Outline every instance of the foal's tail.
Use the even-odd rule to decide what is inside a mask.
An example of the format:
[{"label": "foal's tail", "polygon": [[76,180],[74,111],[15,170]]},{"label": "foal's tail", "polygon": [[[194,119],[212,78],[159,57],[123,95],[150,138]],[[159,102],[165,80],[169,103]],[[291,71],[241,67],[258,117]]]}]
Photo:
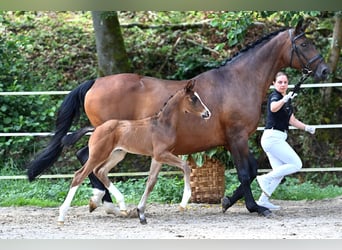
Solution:
[{"label": "foal's tail", "polygon": [[67,147],[72,145],[76,143],[79,139],[87,133],[90,132],[92,132],[96,129],[92,127],[84,127],[72,133],[66,135],[62,138],[61,143],[65,146]]},{"label": "foal's tail", "polygon": [[26,166],[29,181],[32,181],[45,170],[52,166],[57,160],[61,153],[64,146],[62,143],[62,138],[66,135],[70,128],[74,120],[77,121],[80,115],[80,110],[84,103],[84,99],[87,92],[94,84],[95,80],[90,80],[81,84],[67,95],[64,100],[57,114],[57,118],[55,126],[55,132],[51,140],[46,148],[32,161]]}]

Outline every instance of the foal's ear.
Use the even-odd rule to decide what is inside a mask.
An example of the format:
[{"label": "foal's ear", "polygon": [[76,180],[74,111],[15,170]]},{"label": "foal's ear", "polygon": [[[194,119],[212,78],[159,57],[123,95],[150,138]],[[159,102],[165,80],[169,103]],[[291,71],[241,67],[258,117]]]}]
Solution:
[{"label": "foal's ear", "polygon": [[195,84],[195,80],[192,79],[188,81],[186,86],[185,87],[186,92],[189,92],[193,90]]}]

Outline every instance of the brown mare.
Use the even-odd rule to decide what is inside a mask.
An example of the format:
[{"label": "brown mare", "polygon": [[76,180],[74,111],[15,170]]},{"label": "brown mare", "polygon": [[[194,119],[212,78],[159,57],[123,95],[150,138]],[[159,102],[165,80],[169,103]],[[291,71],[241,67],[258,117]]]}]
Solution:
[{"label": "brown mare", "polygon": [[[126,206],[123,197],[119,191],[108,178],[108,172],[120,162],[123,160],[127,152],[130,153],[151,156],[153,164],[151,164],[150,174],[146,186],[145,191],[138,206],[138,213],[141,224],[146,224],[145,211],[146,203],[150,193],[156,183],[161,164],[166,164],[180,168],[184,173],[184,187],[183,198],[180,207],[185,208],[191,196],[190,177],[191,170],[185,161],[173,154],[174,147],[177,143],[177,138],[176,134],[182,119],[186,119],[189,115],[195,122],[192,127],[203,126],[212,115],[197,93],[193,91],[194,81],[190,80],[187,85],[176,93],[165,105],[158,115],[139,120],[109,120],[97,127],[90,137],[88,145],[89,149],[89,158],[82,168],[75,173],[69,192],[65,200],[60,209],[59,222],[63,223],[67,211],[78,187],[92,171],[115,197],[120,197],[117,201],[119,203],[121,211],[126,211]],[[72,144],[89,131],[87,128],[74,133],[71,138],[67,135],[63,140],[63,144]],[[68,142],[68,138],[73,140]]]},{"label": "brown mare", "polygon": [[[266,216],[271,213],[268,209],[257,205],[253,197],[250,186],[257,174],[257,162],[248,147],[248,137],[256,131],[261,113],[261,106],[263,101],[275,75],[279,70],[290,67],[300,70],[308,70],[312,71],[311,75],[317,80],[325,79],[329,73],[329,68],[311,41],[305,35],[306,27],[301,20],[295,28],[283,29],[272,33],[255,42],[227,61],[220,67],[202,73],[194,77],[196,81],[195,91],[199,93],[212,113],[211,119],[199,126],[195,126],[198,119],[190,115],[181,119],[177,131],[173,154],[182,155],[202,151],[222,145],[231,152],[237,172],[240,184],[231,197],[224,197],[221,208],[225,211],[239,199],[245,197],[246,208],[251,212],[256,212]],[[34,160],[28,164],[28,177],[31,181],[54,163],[63,149],[62,138],[69,130],[74,117],[78,115],[83,104],[91,124],[95,127],[110,119],[141,119],[155,114],[167,98],[178,89],[186,85],[187,80],[177,81],[166,80],[132,74],[116,74],[83,83],[71,92],[65,99],[59,111],[56,123],[56,132],[47,148]],[[83,162],[87,160],[87,148],[84,148],[78,156]],[[153,161],[151,168],[160,168],[160,163]],[[95,178],[90,178],[97,189],[105,189],[94,183]]]}]

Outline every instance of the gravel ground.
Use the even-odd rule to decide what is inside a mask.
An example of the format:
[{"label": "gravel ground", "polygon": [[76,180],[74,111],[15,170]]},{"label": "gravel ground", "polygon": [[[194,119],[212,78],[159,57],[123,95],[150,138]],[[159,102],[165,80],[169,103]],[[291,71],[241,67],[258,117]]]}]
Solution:
[{"label": "gravel ground", "polygon": [[[22,207],[0,207],[0,239],[300,239],[342,239],[342,196],[337,198],[314,201],[287,201],[273,200],[275,204],[280,205],[282,209],[274,212],[270,218],[266,218],[253,213],[249,213],[244,204],[239,203],[230,208],[223,214],[221,210],[221,204],[197,204],[191,203],[185,212],[178,212],[178,204],[169,205],[161,204],[148,204],[146,212],[148,225],[141,225],[138,218],[123,218],[112,215],[107,215],[101,207],[89,214],[87,206],[71,207],[67,214],[65,224],[61,226],[57,224],[58,208]],[[129,205],[129,209],[133,209],[135,205]]]}]

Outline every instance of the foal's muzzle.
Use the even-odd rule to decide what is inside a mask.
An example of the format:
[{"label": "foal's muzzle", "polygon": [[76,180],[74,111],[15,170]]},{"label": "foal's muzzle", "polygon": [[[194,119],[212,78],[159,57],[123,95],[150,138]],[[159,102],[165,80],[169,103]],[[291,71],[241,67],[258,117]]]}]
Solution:
[{"label": "foal's muzzle", "polygon": [[209,119],[211,116],[211,112],[208,110],[204,111],[202,114],[202,118],[205,119]]}]

